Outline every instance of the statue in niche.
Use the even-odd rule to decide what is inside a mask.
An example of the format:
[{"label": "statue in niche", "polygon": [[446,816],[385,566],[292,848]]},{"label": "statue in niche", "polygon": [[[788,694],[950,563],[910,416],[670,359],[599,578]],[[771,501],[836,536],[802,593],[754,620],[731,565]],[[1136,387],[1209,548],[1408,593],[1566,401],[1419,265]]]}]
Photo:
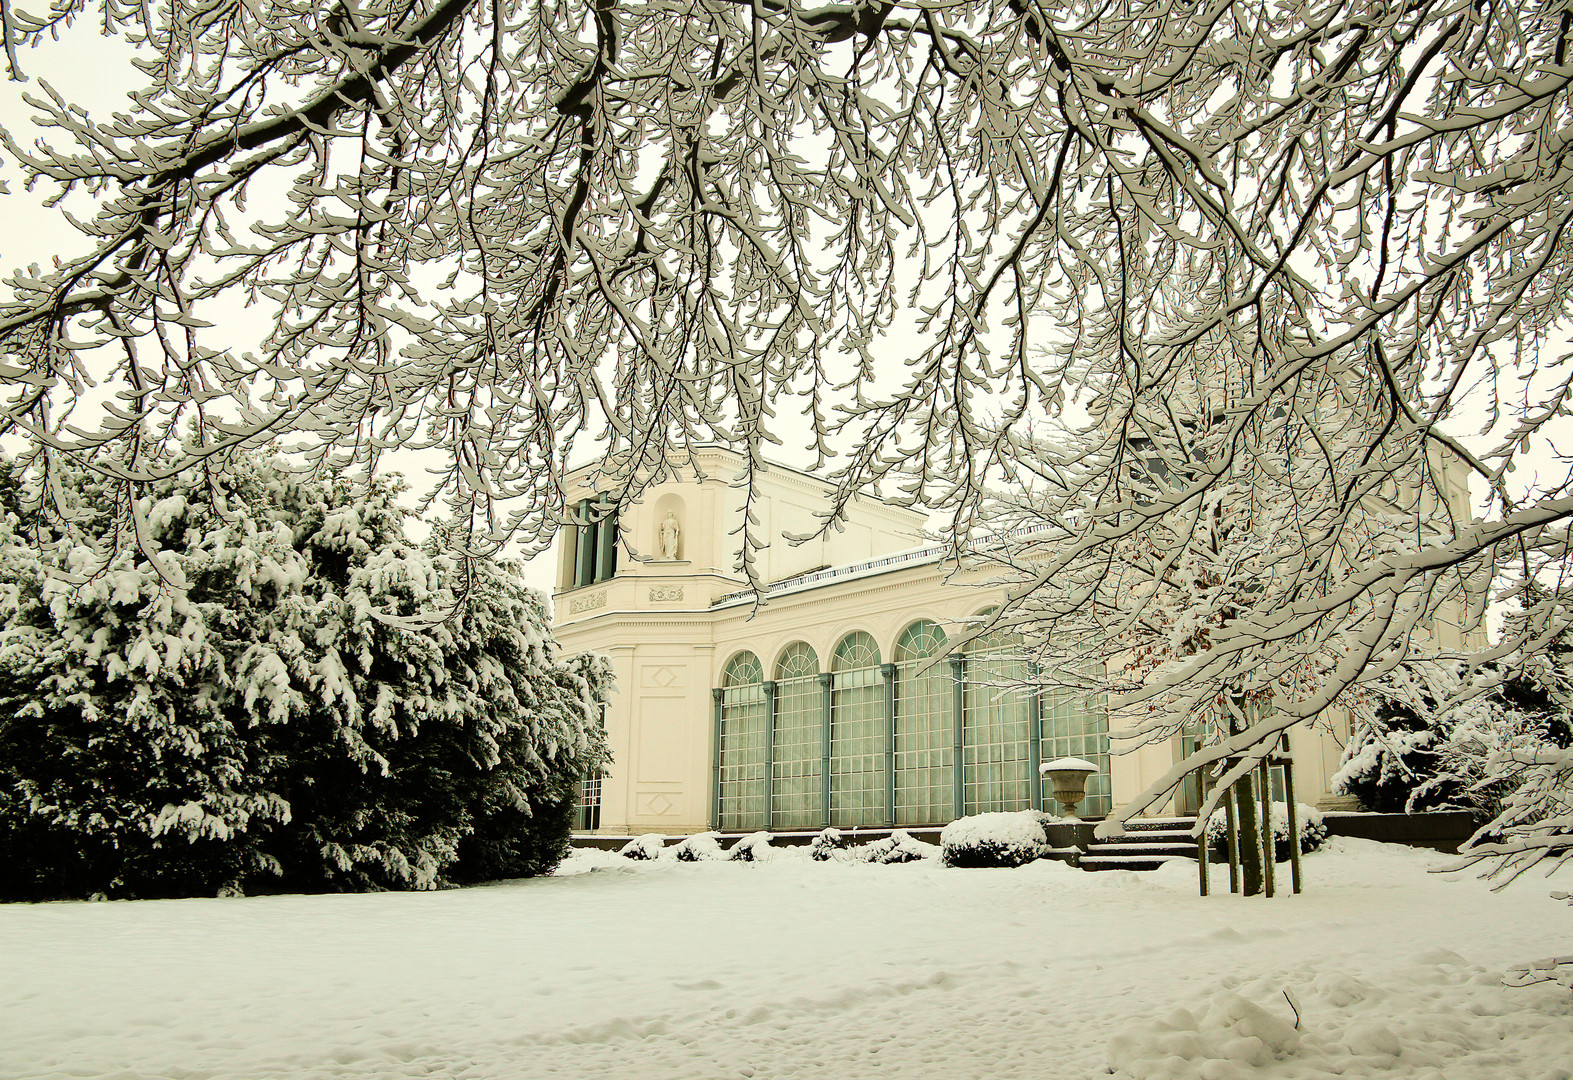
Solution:
[{"label": "statue in niche", "polygon": [[668,511],[665,517],[658,526],[658,550],[662,559],[676,561],[678,557],[681,529],[674,512]]}]

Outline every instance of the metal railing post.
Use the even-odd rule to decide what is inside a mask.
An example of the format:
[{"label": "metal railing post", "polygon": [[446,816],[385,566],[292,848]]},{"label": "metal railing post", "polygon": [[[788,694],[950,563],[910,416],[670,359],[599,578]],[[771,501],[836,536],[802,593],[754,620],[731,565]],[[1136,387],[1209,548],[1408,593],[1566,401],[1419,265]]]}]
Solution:
[{"label": "metal railing post", "polygon": [[[1223,800],[1226,810],[1227,843],[1230,875],[1230,890],[1232,894],[1242,892],[1237,810],[1237,793],[1232,784],[1225,792]],[[1226,770],[1233,767],[1232,762],[1226,761]]]},{"label": "metal railing post", "polygon": [[1210,892],[1209,869],[1209,856],[1206,823],[1200,816],[1201,808],[1205,806],[1208,792],[1208,778],[1205,770],[1199,770],[1197,775],[1200,798],[1198,809],[1198,826],[1197,849],[1199,868],[1199,888],[1201,897],[1207,897]]}]

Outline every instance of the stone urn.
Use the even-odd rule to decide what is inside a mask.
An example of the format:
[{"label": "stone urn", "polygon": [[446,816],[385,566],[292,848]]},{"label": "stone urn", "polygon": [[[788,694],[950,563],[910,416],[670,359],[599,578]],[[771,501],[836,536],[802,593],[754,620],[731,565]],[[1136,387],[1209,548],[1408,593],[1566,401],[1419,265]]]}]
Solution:
[{"label": "stone urn", "polygon": [[1064,818],[1077,819],[1075,806],[1085,798],[1086,777],[1099,771],[1099,766],[1082,758],[1065,757],[1040,764],[1040,774],[1050,781],[1055,799],[1065,807]]}]

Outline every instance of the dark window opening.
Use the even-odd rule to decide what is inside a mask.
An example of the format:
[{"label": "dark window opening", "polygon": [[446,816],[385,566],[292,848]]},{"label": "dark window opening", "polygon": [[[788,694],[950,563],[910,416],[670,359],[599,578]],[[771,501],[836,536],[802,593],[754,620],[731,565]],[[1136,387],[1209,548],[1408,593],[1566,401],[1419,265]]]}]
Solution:
[{"label": "dark window opening", "polygon": [[593,500],[585,499],[579,503],[575,511],[573,589],[594,584],[610,579],[616,573],[618,528],[616,507],[604,494]]},{"label": "dark window opening", "polygon": [[587,832],[599,829],[601,820],[602,790],[603,777],[597,776],[582,781],[576,808],[574,827],[576,831]]}]

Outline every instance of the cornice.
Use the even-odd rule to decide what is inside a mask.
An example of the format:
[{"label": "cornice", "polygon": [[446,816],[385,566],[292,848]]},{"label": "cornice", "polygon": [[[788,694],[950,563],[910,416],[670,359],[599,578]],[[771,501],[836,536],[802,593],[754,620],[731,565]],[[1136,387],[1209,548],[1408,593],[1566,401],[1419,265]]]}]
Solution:
[{"label": "cornice", "polygon": [[[638,628],[715,627],[730,622],[745,622],[756,617],[764,621],[776,615],[788,617],[797,612],[848,600],[907,590],[917,585],[970,590],[986,602],[989,590],[1003,589],[1004,585],[950,583],[933,563],[916,566],[899,568],[880,575],[830,583],[820,588],[774,598],[763,610],[756,613],[752,605],[740,604],[721,609],[685,609],[665,610],[631,609],[604,610],[578,618],[553,631],[568,630],[574,633]],[[925,581],[918,573],[925,570],[932,572]]]},{"label": "cornice", "polygon": [[581,630],[605,626],[615,619],[618,626],[670,626],[679,625],[710,626],[717,621],[708,609],[679,609],[667,611],[643,609],[614,609],[598,611],[593,615],[587,614],[570,622],[553,626],[552,633],[559,638],[564,631],[577,632]]},{"label": "cornice", "polygon": [[[713,484],[728,488],[733,486],[733,478],[718,475],[723,469],[708,470],[703,481],[692,477],[694,459],[709,458],[735,470],[732,476],[744,466],[744,456],[720,444],[700,444],[689,457],[669,462],[673,469],[688,482],[700,485]],[[766,460],[765,477],[786,482],[821,499],[826,498],[834,489],[834,485],[824,479],[806,471],[772,460]],[[897,518],[911,518],[914,525],[920,529],[927,520],[927,515],[922,511],[892,504],[880,497],[865,492],[854,496],[854,502]],[[595,468],[597,462],[588,462],[570,469],[564,476],[564,488],[591,491],[582,482],[584,477]]]}]

